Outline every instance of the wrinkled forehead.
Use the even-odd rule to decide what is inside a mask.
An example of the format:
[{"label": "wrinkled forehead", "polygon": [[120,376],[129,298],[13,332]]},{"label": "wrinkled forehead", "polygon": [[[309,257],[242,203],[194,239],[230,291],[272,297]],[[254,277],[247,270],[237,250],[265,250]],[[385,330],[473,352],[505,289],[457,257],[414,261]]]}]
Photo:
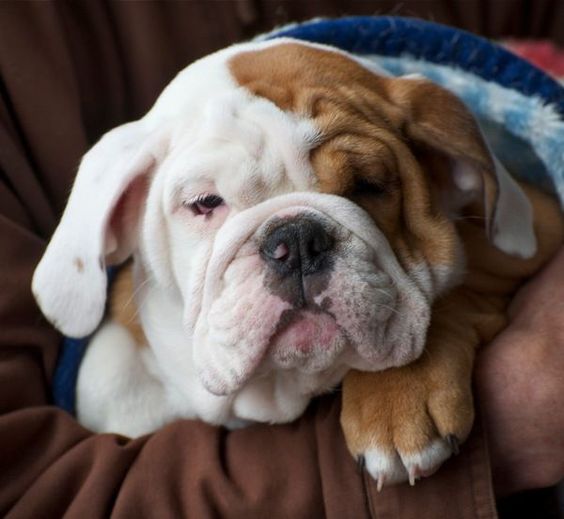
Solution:
[{"label": "wrinkled forehead", "polygon": [[[329,60],[319,69],[319,81],[323,82],[332,62],[349,59],[336,52],[318,49],[312,45],[283,41],[277,42],[243,44],[226,49],[195,63],[183,71],[163,93],[152,112],[161,118],[165,117],[171,126],[169,152],[162,168],[166,172],[168,192],[174,192],[194,184],[214,186],[234,204],[251,205],[271,196],[294,191],[308,191],[315,189],[316,179],[310,163],[310,153],[320,141],[320,130],[311,117],[277,101],[274,96],[256,91],[256,82],[249,86],[249,71],[253,70],[252,77],[269,88],[283,87],[295,81],[295,67],[284,67],[289,56],[294,62],[296,54],[302,56],[301,68],[305,70],[318,59],[320,53]],[[257,51],[262,62],[257,64]]]},{"label": "wrinkled forehead", "polygon": [[315,145],[318,131],[310,120],[282,110],[266,100],[252,95],[240,88],[207,98],[197,125],[181,125],[176,129],[167,161],[173,183],[180,184],[188,182],[213,183],[221,192],[234,198],[248,197],[249,191],[259,193],[269,190],[279,193],[298,190],[310,190],[314,181],[309,162],[309,154]]}]

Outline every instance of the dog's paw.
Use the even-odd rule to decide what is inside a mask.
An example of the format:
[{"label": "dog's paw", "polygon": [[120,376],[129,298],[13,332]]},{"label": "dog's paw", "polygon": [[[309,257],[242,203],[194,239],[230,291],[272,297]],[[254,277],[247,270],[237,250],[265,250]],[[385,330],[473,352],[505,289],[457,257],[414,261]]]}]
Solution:
[{"label": "dog's paw", "polygon": [[446,459],[458,452],[459,444],[467,438],[473,422],[473,405],[470,387],[462,387],[461,383],[436,382],[432,383],[413,370],[401,368],[377,373],[351,372],[345,379],[343,390],[343,405],[341,421],[347,444],[352,454],[377,482],[378,490],[387,485],[408,481],[413,485],[418,478],[428,476],[435,472]]}]

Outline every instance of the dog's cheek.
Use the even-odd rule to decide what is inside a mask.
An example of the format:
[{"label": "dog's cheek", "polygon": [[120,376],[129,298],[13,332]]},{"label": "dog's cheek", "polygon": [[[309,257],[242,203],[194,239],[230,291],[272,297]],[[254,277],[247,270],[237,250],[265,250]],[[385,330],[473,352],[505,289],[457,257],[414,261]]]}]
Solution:
[{"label": "dog's cheek", "polygon": [[167,226],[162,232],[166,237],[169,248],[153,251],[153,255],[162,258],[161,263],[165,264],[165,259],[168,259],[172,276],[168,285],[176,285],[182,294],[185,305],[194,306],[199,306],[202,300],[203,286],[206,276],[206,270],[212,253],[214,234],[210,232],[207,236],[203,237],[196,233],[181,220],[176,218],[170,218],[167,222]]},{"label": "dog's cheek", "polygon": [[387,263],[385,258],[379,258],[360,240],[352,237],[343,244],[335,263],[333,274],[326,290],[317,296],[316,302],[329,310],[350,341],[350,345],[357,355],[357,360],[353,360],[354,368],[373,371],[404,364],[413,360],[421,354],[429,318],[429,302],[416,284],[412,282],[408,276],[400,276],[396,279],[378,265]]},{"label": "dog's cheek", "polygon": [[334,316],[339,327],[345,331],[353,346],[359,353],[368,352],[370,357],[378,357],[378,350],[384,348],[385,326],[394,310],[396,296],[396,292],[389,277],[386,273],[375,269],[373,264],[369,261],[349,258],[343,258],[336,262],[334,272],[327,289],[319,297],[323,305],[323,300],[330,302],[329,310]]},{"label": "dog's cheek", "polygon": [[283,311],[290,308],[289,304],[274,296],[266,294],[260,284],[245,284],[244,289],[246,294],[242,295],[233,284],[226,288],[212,306],[208,316],[209,336],[217,339],[214,343],[220,347],[235,348],[241,352],[262,349],[272,336]]},{"label": "dog's cheek", "polygon": [[279,298],[270,294],[264,286],[264,264],[257,254],[235,259],[225,272],[223,279],[223,289],[210,308],[208,319],[210,329],[217,331],[233,345],[238,345],[244,343],[251,344],[256,347],[269,340],[283,311],[291,306]]}]

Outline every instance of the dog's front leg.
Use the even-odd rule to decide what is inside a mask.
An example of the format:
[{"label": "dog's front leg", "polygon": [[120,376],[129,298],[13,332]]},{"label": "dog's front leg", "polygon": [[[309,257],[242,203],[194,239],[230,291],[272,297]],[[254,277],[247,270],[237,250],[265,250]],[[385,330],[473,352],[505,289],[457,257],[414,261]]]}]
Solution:
[{"label": "dog's front leg", "polygon": [[472,307],[471,300],[454,295],[438,303],[428,334],[426,349],[418,360],[407,366],[372,373],[352,371],[346,376],[343,385],[343,405],[341,420],[348,448],[357,459],[364,462],[367,470],[378,482],[378,486],[408,481],[412,484],[418,477],[430,475],[452,454],[457,452],[459,444],[467,438],[473,424],[472,371],[476,346],[494,335],[504,324],[504,317],[495,306],[486,312]]}]

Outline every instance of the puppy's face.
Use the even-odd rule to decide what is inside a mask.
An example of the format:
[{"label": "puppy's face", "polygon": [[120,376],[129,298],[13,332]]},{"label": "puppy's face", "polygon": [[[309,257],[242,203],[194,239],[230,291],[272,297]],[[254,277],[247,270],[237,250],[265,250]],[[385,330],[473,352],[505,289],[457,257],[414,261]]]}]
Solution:
[{"label": "puppy's face", "polygon": [[[105,202],[96,218],[100,241],[79,246],[72,263],[79,259],[83,274],[91,271],[90,285],[100,278],[99,256],[112,263],[135,253],[148,279],[182,306],[183,325],[202,383],[214,394],[230,394],[250,380],[278,370],[293,371],[311,394],[349,369],[377,370],[408,363],[422,354],[433,298],[460,278],[463,257],[451,217],[466,206],[485,217],[491,215],[498,195],[492,160],[471,116],[453,96],[424,80],[384,78],[353,58],[332,50],[288,41],[232,47],[190,66],[175,79],[143,120],[101,141],[82,165],[65,217],[87,212],[84,185],[102,191]],[[36,292],[44,310],[64,329],[79,321],[79,334],[91,327],[95,317],[78,316],[76,309],[43,301],[41,286]],[[111,145],[117,154],[118,181],[101,172],[82,182],[88,168],[102,170]],[[69,224],[60,241],[77,225]]]},{"label": "puppy's face", "polygon": [[[142,254],[160,278],[171,277],[183,300],[186,332],[191,336],[195,359],[205,385],[214,393],[225,394],[239,388],[249,377],[273,370],[294,370],[307,375],[319,374],[322,379],[347,367],[379,369],[407,362],[420,354],[428,321],[429,303],[397,259],[386,236],[366,211],[348,198],[323,194],[319,177],[310,158],[320,147],[323,137],[311,122],[286,113],[254,96],[236,99],[236,108],[253,119],[239,115],[228,122],[230,133],[223,133],[221,125],[200,131],[199,135],[171,150],[157,173],[161,180],[152,184],[143,228]],[[359,195],[367,204],[384,197],[375,194]],[[162,247],[154,247],[164,236],[168,237]],[[327,185],[326,192],[336,191]]]}]

